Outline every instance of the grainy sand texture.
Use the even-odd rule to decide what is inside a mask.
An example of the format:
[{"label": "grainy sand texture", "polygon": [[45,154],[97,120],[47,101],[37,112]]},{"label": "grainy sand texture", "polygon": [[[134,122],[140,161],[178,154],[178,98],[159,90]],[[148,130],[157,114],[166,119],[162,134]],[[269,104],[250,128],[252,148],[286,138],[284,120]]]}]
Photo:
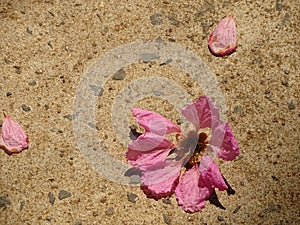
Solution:
[{"label": "grainy sand texture", "polygon": [[[299,40],[300,3],[296,0],[240,0],[218,1],[208,0],[148,1],[44,0],[0,0],[0,111],[9,115],[20,124],[29,136],[30,147],[19,154],[9,155],[0,150],[0,224],[24,225],[29,224],[69,224],[74,225],[113,224],[224,225],[256,224],[273,225],[300,224],[299,186],[300,110],[299,92],[300,50]],[[116,55],[98,69],[108,75],[102,87],[99,83],[89,85],[96,99],[94,106],[80,108],[74,103],[78,94],[85,97],[85,92],[78,89],[88,71],[104,57],[130,43],[147,43],[152,41],[180,47],[193,53],[209,68],[223,97],[226,108],[225,115],[239,144],[241,154],[234,161],[226,162],[217,160],[220,169],[236,193],[229,196],[224,192],[217,192],[220,201],[226,209],[221,209],[208,202],[202,211],[192,214],[185,213],[178,205],[175,197],[157,201],[147,198],[138,185],[126,185],[111,179],[96,166],[115,167],[125,165],[127,148],[117,136],[122,123],[112,116],[112,112],[122,112],[113,108],[124,88],[143,78],[161,77],[179,86],[173,90],[182,90],[193,101],[212,87],[206,78],[196,81],[188,71],[175,66],[181,62],[172,60],[161,62],[163,56],[146,50],[141,60],[125,65],[117,64],[123,55]],[[208,37],[220,20],[230,14],[234,16],[237,28],[239,45],[236,52],[227,57],[215,57],[209,51],[207,45]],[[180,117],[177,106],[165,99],[172,91],[166,91],[169,85],[165,85],[152,96],[140,95],[141,99],[135,102],[131,97],[124,101],[124,106],[129,104],[160,113],[176,123]],[[94,123],[87,123],[104,149],[93,149],[96,153],[109,155],[116,160],[106,165],[102,158],[91,158],[95,165],[83,155],[95,146],[87,132],[81,142],[73,126],[80,113],[94,111]],[[122,117],[128,118],[128,126],[135,123],[129,110]],[[90,141],[88,148],[82,150],[80,143]],[[142,90],[130,89],[134,93]],[[104,79],[100,72],[98,78]]]}]

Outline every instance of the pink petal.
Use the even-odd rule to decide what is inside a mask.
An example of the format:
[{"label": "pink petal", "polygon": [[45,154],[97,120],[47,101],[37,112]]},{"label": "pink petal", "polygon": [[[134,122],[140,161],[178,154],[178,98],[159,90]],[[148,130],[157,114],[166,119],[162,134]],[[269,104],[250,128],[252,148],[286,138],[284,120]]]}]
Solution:
[{"label": "pink petal", "polygon": [[189,104],[185,106],[181,109],[181,111],[185,118],[191,122],[195,127],[198,131],[201,128],[211,127],[212,116],[213,117],[219,120],[219,111],[218,109],[209,98],[205,96],[201,96],[198,100],[191,104]]},{"label": "pink petal", "polygon": [[230,15],[220,21],[216,28],[211,34],[208,41],[208,45],[210,50],[214,55],[219,56],[229,55],[235,51],[238,45],[237,44],[237,33],[235,24],[233,16]]},{"label": "pink petal", "polygon": [[29,143],[27,135],[25,133],[19,124],[15,122],[7,115],[5,115],[5,118],[2,125],[2,130],[0,138],[0,148],[1,148],[8,154],[19,153],[23,150],[27,148],[28,148]]},{"label": "pink petal", "polygon": [[171,150],[172,150],[176,147],[169,140],[165,139],[165,141],[158,146],[153,150],[149,151],[143,151],[133,150],[130,144],[126,155],[127,161],[133,166],[138,168],[143,171],[151,166],[162,162],[165,161]]},{"label": "pink petal", "polygon": [[151,111],[139,109],[138,108],[134,108],[130,111],[132,111],[133,115],[139,124],[144,128],[146,132],[150,132],[158,134],[162,136],[169,133],[178,132],[178,133],[181,131],[179,127],[175,124],[161,115]]},{"label": "pink petal", "polygon": [[137,139],[130,144],[128,145],[128,149],[145,152],[148,151],[157,150],[155,149],[169,148],[171,145],[171,143],[169,139],[165,137],[150,132],[146,132],[138,137]]},{"label": "pink petal", "polygon": [[178,201],[178,203],[182,208],[184,210],[187,212],[192,213],[200,210],[205,207],[205,201],[209,196],[210,198],[210,189],[204,186],[199,186],[198,184],[200,177],[201,179],[201,174],[200,172],[197,164],[195,164],[192,168],[185,172],[184,174],[181,178],[179,183],[175,190],[175,194]]},{"label": "pink petal", "polygon": [[215,152],[215,153],[218,157],[228,161],[235,159],[235,157],[239,155],[240,153],[237,140],[235,138],[228,124],[222,121],[213,124],[212,131],[211,139],[209,140],[209,144],[208,148]]},{"label": "pink petal", "polygon": [[155,165],[151,167],[147,168],[147,170],[143,171],[142,177],[143,185],[147,187],[147,189],[154,193],[158,195],[164,195],[173,192],[176,185],[179,177],[182,164],[181,161],[166,160],[165,162],[158,164]]},{"label": "pink petal", "polygon": [[210,190],[210,194],[212,193],[212,189],[217,188],[221,191],[223,191],[227,189],[228,188],[217,165],[213,159],[207,154],[202,157],[199,168],[199,170],[201,173],[201,177],[199,180],[199,186],[205,186]]}]

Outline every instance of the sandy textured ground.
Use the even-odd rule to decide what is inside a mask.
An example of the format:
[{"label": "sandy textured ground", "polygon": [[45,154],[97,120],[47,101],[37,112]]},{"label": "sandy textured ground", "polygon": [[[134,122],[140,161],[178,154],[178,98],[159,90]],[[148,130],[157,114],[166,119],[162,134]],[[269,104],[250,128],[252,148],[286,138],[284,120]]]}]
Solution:
[{"label": "sandy textured ground", "polygon": [[[299,106],[299,52],[299,1],[270,0],[264,1],[247,0],[213,1],[170,1],[97,1],[93,0],[61,1],[48,0],[40,1],[12,1],[0,0],[0,7],[0,111],[7,113],[25,129],[30,138],[30,147],[20,154],[10,156],[0,151],[0,224],[84,224],[234,224],[267,224],[275,225],[300,224],[299,183],[299,119],[300,115]],[[236,192],[235,196],[217,192],[226,210],[220,209],[209,203],[202,212],[191,214],[183,213],[173,196],[169,201],[147,199],[139,187],[121,185],[106,178],[94,170],[79,151],[72,127],[73,101],[77,87],[85,71],[99,58],[118,46],[139,40],[153,40],[160,39],[186,47],[203,59],[216,76],[228,107],[227,118],[240,145],[241,155],[236,161],[220,164],[220,169]],[[178,71],[169,65],[161,66],[154,60],[148,63],[141,62],[124,68],[125,78],[120,80],[109,79],[97,104],[97,131],[106,149],[115,157],[125,161],[126,147],[119,143],[111,127],[111,104],[121,88],[136,78],[155,74],[175,81],[195,99],[203,92],[183,71]],[[207,38],[219,20],[229,14],[233,14],[237,25],[239,45],[236,53],[224,58],[218,58],[211,55],[207,47]],[[158,111],[174,121],[178,118],[170,104],[157,98],[138,101],[137,106]]]}]

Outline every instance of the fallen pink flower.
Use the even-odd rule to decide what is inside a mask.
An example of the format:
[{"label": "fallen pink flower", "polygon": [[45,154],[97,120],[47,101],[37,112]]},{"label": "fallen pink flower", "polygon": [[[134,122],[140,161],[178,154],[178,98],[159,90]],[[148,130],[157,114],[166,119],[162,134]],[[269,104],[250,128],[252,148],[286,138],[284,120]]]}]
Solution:
[{"label": "fallen pink flower", "polygon": [[[132,111],[133,115],[139,124],[146,132],[142,134],[135,132],[136,139],[132,143],[128,145],[128,150],[126,154],[126,158],[131,165],[141,170],[142,188],[147,196],[156,199],[169,196],[175,193],[178,203],[185,211],[190,213],[198,211],[204,208],[206,200],[210,198],[216,187],[221,191],[228,189],[228,188],[217,165],[210,155],[214,154],[225,161],[232,160],[239,154],[238,144],[232,133],[228,124],[220,120],[219,115],[219,111],[208,97],[202,96],[197,101],[182,108],[181,111],[184,117],[191,122],[193,128],[184,134],[178,126],[162,116],[154,112],[135,108]],[[176,138],[178,142],[175,146],[165,135],[177,132]],[[208,140],[208,135],[203,131],[203,128],[210,128],[210,139]]]},{"label": "fallen pink flower", "polygon": [[233,16],[230,15],[220,21],[216,28],[211,34],[208,41],[208,45],[211,52],[213,54],[217,56],[223,56],[228,55],[234,52],[238,46],[237,41],[237,33],[235,24]]},{"label": "fallen pink flower", "polygon": [[5,118],[2,125],[2,130],[0,138],[0,148],[4,150],[6,153],[10,155],[15,153],[19,153],[23,151],[24,149],[28,148],[29,143],[27,135],[25,133],[19,124],[13,121],[9,116],[4,114]]}]

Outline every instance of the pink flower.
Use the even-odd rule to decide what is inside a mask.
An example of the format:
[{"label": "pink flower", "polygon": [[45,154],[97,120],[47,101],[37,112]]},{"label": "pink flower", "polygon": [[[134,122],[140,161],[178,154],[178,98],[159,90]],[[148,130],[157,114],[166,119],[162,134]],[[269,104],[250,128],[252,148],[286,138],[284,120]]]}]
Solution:
[{"label": "pink flower", "polygon": [[13,121],[9,116],[4,114],[5,118],[2,125],[2,130],[0,138],[0,148],[4,150],[6,153],[10,155],[14,153],[19,153],[23,150],[27,148],[28,148],[29,143],[27,135],[25,133],[19,124]]},{"label": "pink flower", "polygon": [[[228,124],[220,120],[219,115],[219,111],[208,97],[202,96],[197,101],[182,108],[181,111],[183,115],[194,126],[185,135],[178,126],[162,116],[154,112],[135,108],[131,110],[137,122],[144,128],[145,133],[137,135],[135,140],[128,146],[128,150],[126,156],[129,163],[142,171],[142,188],[148,197],[157,199],[168,196],[175,193],[179,205],[187,212],[191,213],[201,210],[205,205],[205,200],[209,198],[217,187],[221,192],[228,188],[217,165],[211,157],[212,154],[227,161],[232,160],[239,154],[238,144],[232,133]],[[165,135],[176,133],[177,145],[173,144]],[[208,135],[202,130],[210,128],[210,138],[207,142]]]},{"label": "pink flower", "polygon": [[236,28],[233,16],[230,15],[220,21],[216,28],[211,34],[208,41],[208,45],[211,52],[213,54],[217,56],[221,56],[228,55],[232,53],[236,50],[237,46],[237,35]]}]

